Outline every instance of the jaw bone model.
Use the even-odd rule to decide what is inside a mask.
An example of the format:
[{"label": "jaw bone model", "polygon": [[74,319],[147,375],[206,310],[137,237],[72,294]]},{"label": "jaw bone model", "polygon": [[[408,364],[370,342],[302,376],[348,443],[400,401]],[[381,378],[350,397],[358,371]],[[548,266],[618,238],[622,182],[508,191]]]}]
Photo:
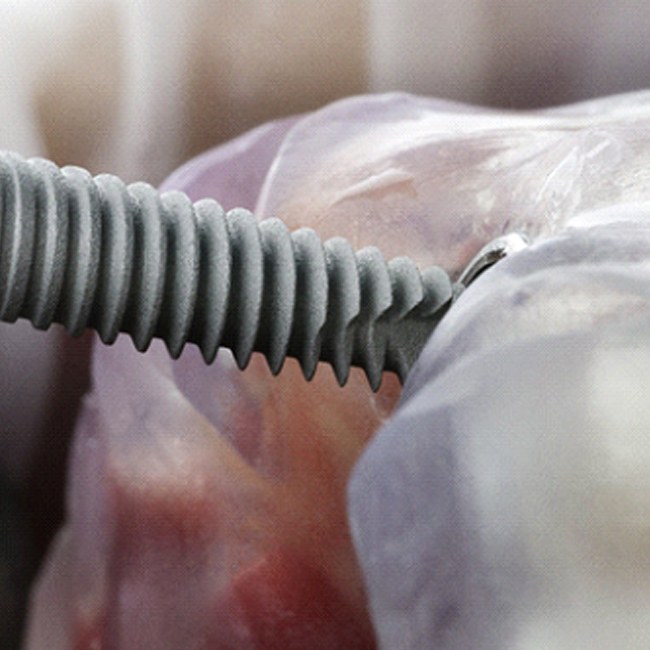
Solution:
[{"label": "jaw bone model", "polygon": [[[374,243],[391,256],[406,251],[421,269],[437,262],[458,283],[472,255],[501,232],[523,231],[538,241],[475,280],[443,318],[409,375],[401,402],[392,418],[385,390],[397,383],[389,373],[375,395],[353,369],[343,390],[329,373],[318,373],[307,385],[291,360],[275,379],[255,357],[244,374],[222,354],[207,368],[192,348],[174,364],[156,342],[144,357],[122,344],[94,349],[94,385],[77,428],[71,464],[68,523],[53,549],[34,596],[28,648],[69,647],[106,643],[122,648],[202,646],[267,648],[398,647],[494,648],[645,647],[647,580],[644,571],[645,482],[644,425],[648,420],[641,387],[647,374],[643,314],[647,307],[647,232],[633,203],[647,198],[647,94],[532,114],[499,114],[401,96],[350,99],[301,120],[285,138],[259,198],[223,202],[283,216],[290,229],[309,223],[323,239],[343,233],[356,248]],[[213,195],[221,197],[230,159],[209,177]],[[583,229],[564,233],[567,220],[576,216]],[[593,210],[611,206],[609,217]],[[603,228],[591,230],[597,216]],[[245,162],[255,166],[256,151]]]}]

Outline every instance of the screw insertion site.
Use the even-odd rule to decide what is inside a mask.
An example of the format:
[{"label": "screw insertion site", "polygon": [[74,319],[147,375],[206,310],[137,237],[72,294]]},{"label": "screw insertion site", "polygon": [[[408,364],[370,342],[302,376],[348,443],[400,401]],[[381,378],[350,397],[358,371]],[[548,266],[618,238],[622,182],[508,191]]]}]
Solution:
[{"label": "screw insertion site", "polygon": [[162,194],[146,183],[126,184],[108,173],[95,177],[79,167],[60,168],[44,159],[24,159],[13,153],[0,152],[0,319],[9,322],[25,317],[38,329],[46,329],[54,322],[62,323],[71,335],[81,334],[87,327],[96,330],[104,343],[112,343],[121,331],[130,334],[138,350],[145,351],[154,336],[163,339],[173,358],[178,356],[187,342],[196,343],[209,364],[221,346],[231,348],[238,365],[244,369],[254,351],[264,354],[273,373],[279,373],[287,356],[296,357],[306,378],[311,379],[320,360],[330,363],[341,386],[346,382],[351,365],[363,368],[374,391],[379,387],[383,370],[394,371],[402,382],[433,330],[460,291],[496,260],[525,244],[523,239],[487,245],[455,284],[438,265],[420,271],[407,256],[386,261],[378,249],[370,246],[355,252],[346,240],[338,237],[322,242],[314,231],[305,227],[290,233],[280,219],[257,220],[251,212],[240,208],[225,212],[215,200],[205,199],[193,204],[185,194],[175,191]]}]

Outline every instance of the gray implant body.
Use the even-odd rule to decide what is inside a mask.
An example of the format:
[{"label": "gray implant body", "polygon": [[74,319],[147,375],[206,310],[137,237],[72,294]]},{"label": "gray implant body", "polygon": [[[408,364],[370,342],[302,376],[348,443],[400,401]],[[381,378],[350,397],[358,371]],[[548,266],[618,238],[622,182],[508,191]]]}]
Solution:
[{"label": "gray implant body", "polygon": [[236,209],[226,213],[213,199],[193,203],[181,192],[160,193],[142,182],[128,186],[112,175],[93,176],[78,167],[60,168],[44,159],[25,160],[14,154],[0,152],[0,320],[12,322],[25,317],[41,330],[58,321],[74,336],[89,328],[96,329],[104,343],[112,343],[120,332],[129,332],[138,350],[145,351],[154,336],[164,340],[173,358],[178,356],[187,341],[198,345],[207,363],[212,361],[221,345],[231,349],[240,368],[246,367],[253,351],[262,352],[274,373],[279,372],[287,355],[297,358],[307,380],[312,377],[319,359],[330,363],[341,386],[346,382],[351,365],[363,367],[374,390],[378,388],[383,370],[394,371],[402,381],[458,290],[444,270],[435,266],[420,272],[407,256],[385,261],[377,248],[364,248],[355,253],[345,239],[334,238],[322,243],[314,231],[306,228],[290,233],[281,221],[272,218],[259,222],[248,210]]}]

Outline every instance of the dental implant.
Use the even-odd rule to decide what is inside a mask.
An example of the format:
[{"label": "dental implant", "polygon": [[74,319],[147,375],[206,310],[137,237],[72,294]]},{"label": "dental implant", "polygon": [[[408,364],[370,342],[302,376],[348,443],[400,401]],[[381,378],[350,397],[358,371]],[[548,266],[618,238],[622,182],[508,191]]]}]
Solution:
[{"label": "dental implant", "polygon": [[273,373],[279,373],[287,356],[296,357],[307,380],[312,377],[320,360],[330,363],[341,386],[346,382],[351,365],[363,367],[374,391],[379,387],[383,370],[394,371],[403,381],[429,336],[464,285],[452,282],[446,272],[436,265],[421,272],[407,256],[386,261],[374,246],[355,251],[343,237],[322,241],[312,229],[304,228],[291,232],[275,217],[258,222],[252,213],[241,208],[225,212],[216,201],[207,199],[193,204],[183,192],[160,193],[145,183],[126,184],[108,173],[94,177],[80,167],[61,167],[42,159],[26,160],[13,153],[0,152],[0,320],[11,322],[25,317],[38,329],[47,329],[53,322],[62,323],[71,335],[80,335],[87,327],[96,330],[103,342],[110,345],[121,331],[130,334],[138,351],[145,351],[154,337],[163,339],[172,357],[177,357],[187,342],[196,344],[209,364],[222,346],[230,348],[240,368],[246,367],[254,350],[264,354]]}]

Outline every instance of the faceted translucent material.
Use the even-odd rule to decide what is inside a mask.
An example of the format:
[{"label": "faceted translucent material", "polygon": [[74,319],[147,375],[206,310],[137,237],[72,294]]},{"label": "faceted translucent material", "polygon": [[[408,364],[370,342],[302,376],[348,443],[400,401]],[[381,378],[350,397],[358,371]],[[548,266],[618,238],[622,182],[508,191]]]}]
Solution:
[{"label": "faceted translucent material", "polygon": [[650,181],[650,92],[605,99],[560,109],[532,112],[496,112],[402,94],[350,98],[305,117],[288,133],[269,172],[257,207],[261,216],[279,215],[292,229],[308,223],[325,238],[343,233],[357,246],[377,245],[388,257],[407,253],[423,267],[436,262],[456,274],[482,245],[497,235],[515,230],[534,236],[557,231],[568,218],[578,212],[646,198]]}]

